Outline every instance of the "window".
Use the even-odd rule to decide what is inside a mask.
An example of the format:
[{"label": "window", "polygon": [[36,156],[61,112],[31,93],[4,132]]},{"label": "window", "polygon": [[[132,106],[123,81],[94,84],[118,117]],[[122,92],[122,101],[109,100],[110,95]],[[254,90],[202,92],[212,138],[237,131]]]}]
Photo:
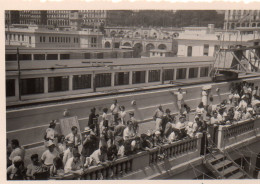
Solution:
[{"label": "window", "polygon": [[52,38],[52,42],[54,42],[54,37],[50,37]]},{"label": "window", "polygon": [[156,82],[160,81],[160,70],[149,70],[149,80],[147,81],[152,82]]},{"label": "window", "polygon": [[17,59],[17,54],[6,54],[6,61],[16,61]]},{"label": "window", "polygon": [[49,37],[49,42],[51,42],[51,37]]},{"label": "window", "polygon": [[43,36],[43,42],[45,42],[45,36]]},{"label": "window", "polygon": [[58,60],[58,54],[47,54],[47,60]]},{"label": "window", "polygon": [[97,45],[96,46],[97,40],[97,38],[95,37],[91,37],[91,47],[96,47]]},{"label": "window", "polygon": [[116,87],[118,85],[128,85],[129,83],[129,72],[116,72],[115,75],[115,83]]},{"label": "window", "polygon": [[60,54],[60,59],[63,60],[70,59],[70,54]]},{"label": "window", "polygon": [[19,57],[20,60],[32,60],[31,54],[20,54]]},{"label": "window", "polygon": [[99,59],[103,59],[104,58],[104,54],[102,53],[97,53],[97,58]]},{"label": "window", "polygon": [[177,74],[176,72],[177,76],[176,74],[176,79],[185,79],[186,77],[186,68],[181,68],[177,69]]},{"label": "window", "polygon": [[18,35],[18,41],[20,41],[20,35]]},{"label": "window", "polygon": [[73,90],[84,89],[91,88],[91,74],[87,74],[85,75],[74,75],[73,78]]},{"label": "window", "polygon": [[146,71],[133,71],[132,79],[132,83],[134,84],[145,83],[145,79]]},{"label": "window", "polygon": [[160,56],[163,56],[163,53],[160,53]]},{"label": "window", "polygon": [[208,76],[209,68],[207,67],[201,67],[200,72],[200,77],[207,77]]},{"label": "window", "polygon": [[164,79],[165,81],[169,80],[173,80],[174,78],[174,69],[164,69]]},{"label": "window", "polygon": [[100,74],[96,74],[95,77],[95,86],[98,87],[106,87],[111,86],[111,73],[104,73]]},{"label": "window", "polygon": [[24,41],[24,35],[22,35],[22,41]]},{"label": "window", "polygon": [[57,37],[55,37],[55,44],[57,41]]},{"label": "window", "polygon": [[6,96],[8,97],[15,96],[15,79],[7,79],[6,82]]},{"label": "window", "polygon": [[190,68],[189,71],[189,78],[197,78],[198,76],[198,68]]},{"label": "window", "polygon": [[34,60],[45,60],[45,54],[34,54]]},{"label": "window", "polygon": [[29,44],[31,44],[31,37],[29,37]]},{"label": "window", "polygon": [[209,45],[208,44],[204,44],[203,54],[204,56],[208,56],[209,52]]},{"label": "window", "polygon": [[152,52],[153,56],[155,56],[155,52]]},{"label": "window", "polygon": [[40,42],[42,42],[42,37],[40,35]]},{"label": "window", "polygon": [[48,80],[48,91],[50,92],[54,92],[67,91],[69,88],[69,77],[67,76],[60,76],[56,77],[49,77]]},{"label": "window", "polygon": [[84,53],[84,59],[90,59],[91,58],[91,54],[89,53]]},{"label": "window", "polygon": [[36,94],[43,93],[44,91],[44,78],[30,78],[28,79],[22,79],[21,82],[21,94],[23,95]]}]

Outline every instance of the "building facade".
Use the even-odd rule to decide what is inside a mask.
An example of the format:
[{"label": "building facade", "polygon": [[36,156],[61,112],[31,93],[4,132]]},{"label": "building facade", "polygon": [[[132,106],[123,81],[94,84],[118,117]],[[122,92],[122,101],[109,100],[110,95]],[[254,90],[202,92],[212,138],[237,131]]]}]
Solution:
[{"label": "building facade", "polygon": [[62,26],[69,26],[69,17],[70,11],[66,10],[51,10],[47,11],[47,25]]},{"label": "building facade", "polygon": [[99,26],[102,24],[106,25],[107,15],[107,11],[105,10],[79,10],[79,12],[82,16],[82,24],[86,26],[98,27]]},{"label": "building facade", "polygon": [[238,27],[260,27],[260,10],[226,10],[225,13],[224,25],[224,29],[234,29]]}]

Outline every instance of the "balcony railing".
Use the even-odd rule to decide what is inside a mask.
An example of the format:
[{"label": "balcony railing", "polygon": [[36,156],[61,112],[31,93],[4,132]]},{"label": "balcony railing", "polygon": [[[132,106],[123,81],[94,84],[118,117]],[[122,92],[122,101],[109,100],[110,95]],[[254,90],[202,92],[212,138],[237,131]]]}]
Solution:
[{"label": "balcony railing", "polygon": [[[136,154],[132,155],[122,158],[118,159],[115,161],[110,163],[106,163],[106,166],[92,166],[86,169],[81,179],[89,180],[108,179],[116,179],[121,178],[133,171],[136,171],[148,167],[152,164],[156,164],[161,162],[159,158],[160,151],[158,150],[162,150],[164,154],[167,159],[185,155],[185,154],[193,152],[198,152],[198,154],[195,154],[195,158],[199,156],[200,146],[200,142],[202,135],[200,134],[195,138],[191,139],[187,138],[188,139],[178,141],[173,143],[164,145],[160,148],[156,147],[151,149],[147,151],[142,151]],[[77,176],[71,174],[67,174],[62,177],[51,177],[51,179],[58,179],[67,180],[76,178]]]},{"label": "balcony railing", "polygon": [[258,126],[260,119],[258,118],[256,119],[251,119],[240,121],[234,124],[230,125],[223,125],[219,126],[218,131],[218,140],[217,147],[220,149],[224,149],[229,146],[234,145],[240,142],[254,137],[258,135],[259,132],[260,134],[259,128],[259,124]]}]

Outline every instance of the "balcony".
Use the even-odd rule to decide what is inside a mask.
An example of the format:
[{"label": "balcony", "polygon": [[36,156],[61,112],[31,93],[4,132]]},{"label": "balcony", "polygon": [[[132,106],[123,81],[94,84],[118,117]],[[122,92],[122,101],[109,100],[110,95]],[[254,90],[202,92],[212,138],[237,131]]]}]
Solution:
[{"label": "balcony", "polygon": [[[192,168],[190,167],[201,167],[201,169],[205,169],[203,166],[203,161],[204,157],[200,155],[202,134],[198,134],[198,137],[192,139],[188,138],[164,145],[160,149],[156,147],[146,151],[142,151],[136,154],[128,156],[106,164],[106,166],[92,166],[86,169],[82,179],[88,180],[109,179],[149,179],[178,178]],[[244,143],[251,144],[258,141],[260,130],[260,120],[259,118],[255,120],[251,119],[239,122],[235,124],[231,125],[219,126],[218,133],[218,148],[222,151],[231,151],[234,147],[238,149],[244,146]],[[77,178],[72,174],[68,174],[63,177],[53,177],[50,179],[62,179],[67,180]],[[193,176],[187,176],[190,180]],[[164,153],[162,158],[161,150]],[[175,177],[174,175],[179,175]]]}]

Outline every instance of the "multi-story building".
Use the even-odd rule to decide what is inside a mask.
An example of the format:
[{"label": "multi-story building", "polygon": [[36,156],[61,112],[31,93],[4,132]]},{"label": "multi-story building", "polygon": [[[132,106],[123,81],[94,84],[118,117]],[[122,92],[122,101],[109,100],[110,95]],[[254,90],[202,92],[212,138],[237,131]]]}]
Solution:
[{"label": "multi-story building", "polygon": [[260,10],[226,10],[225,13],[224,25],[224,29],[234,29],[238,27],[260,27]]},{"label": "multi-story building", "polygon": [[47,12],[47,25],[61,26],[69,26],[70,24],[69,19],[70,11],[68,10],[50,10],[48,11]]},{"label": "multi-story building", "polygon": [[19,25],[6,28],[6,36],[5,41],[6,45],[15,46],[20,46],[38,48],[47,48],[45,47],[52,48],[102,48],[102,41],[103,35],[100,33],[88,31],[68,31],[52,30],[33,25],[25,27],[26,26],[17,26]]},{"label": "multi-story building", "polygon": [[19,11],[19,21],[20,19],[19,23],[22,24],[31,24],[42,25],[46,25],[47,23],[47,11],[37,10],[30,11],[26,10],[27,11]]},{"label": "multi-story building", "polygon": [[19,24],[20,22],[19,11],[10,11],[6,10],[5,13],[5,24],[8,25],[15,24]]},{"label": "multi-story building", "polygon": [[82,16],[83,21],[82,24],[88,26],[92,26],[96,27],[101,25],[102,23],[105,24],[106,24],[107,15],[107,11],[105,10],[81,10],[79,11]]}]

